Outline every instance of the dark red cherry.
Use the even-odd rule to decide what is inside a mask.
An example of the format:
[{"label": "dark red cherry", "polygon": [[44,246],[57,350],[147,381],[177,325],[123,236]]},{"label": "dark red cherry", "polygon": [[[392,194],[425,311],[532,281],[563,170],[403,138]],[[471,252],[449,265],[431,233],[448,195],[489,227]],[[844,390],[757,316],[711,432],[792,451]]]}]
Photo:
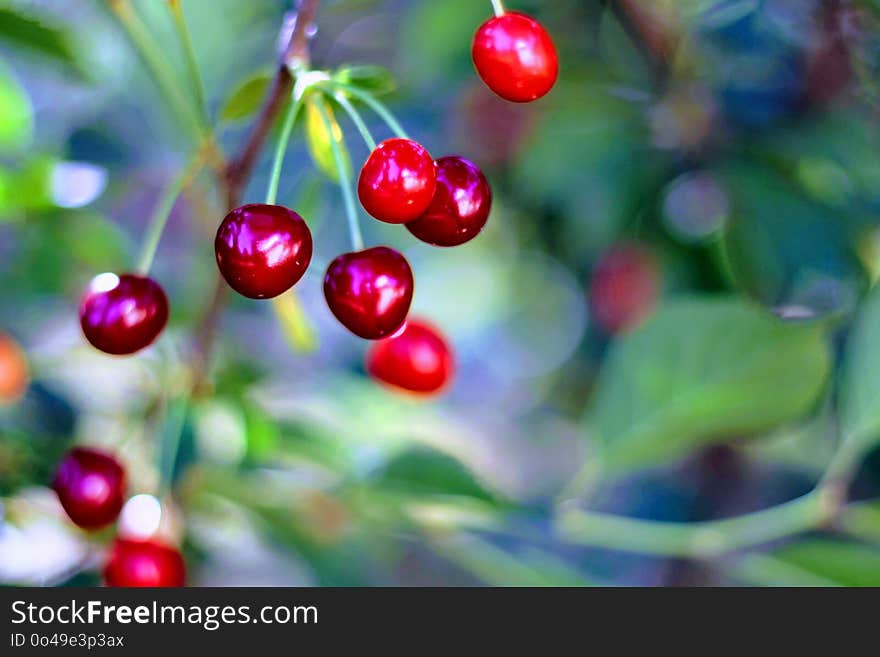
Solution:
[{"label": "dark red cherry", "polygon": [[660,292],[660,273],[658,265],[653,255],[640,245],[624,243],[611,248],[601,257],[594,270],[591,285],[591,309],[597,322],[607,333],[615,333],[633,328],[644,320],[653,310]]},{"label": "dark red cherry", "polygon": [[309,264],[312,254],[312,238],[308,226],[299,214],[283,206],[262,204],[248,204],[235,209],[227,214],[218,229],[215,241],[215,255],[221,273],[232,288],[244,296],[257,299],[272,298],[285,292],[301,279]]},{"label": "dark red cherry", "polygon": [[361,171],[358,183],[358,193],[361,203],[367,212],[375,218],[388,223],[404,223],[418,218],[430,204],[435,190],[436,178],[435,164],[427,150],[416,142],[408,139],[394,138],[380,143],[371,153]]},{"label": "dark red cherry", "polygon": [[162,288],[151,278],[130,274],[103,273],[97,276],[90,282],[80,306],[80,322],[85,336],[91,344],[100,350],[113,355],[131,354],[151,344],[165,327],[168,317],[168,300]]},{"label": "dark red cherry", "polygon": [[399,253],[391,248],[382,246],[340,255],[330,263],[324,281],[324,292],[329,308],[343,325],[358,336],[368,339],[377,339],[392,335],[401,327],[406,318],[412,300],[414,284],[412,272],[407,260]]},{"label": "dark red cherry", "polygon": [[126,485],[125,471],[117,460],[109,453],[91,448],[78,447],[71,450],[60,463],[55,473],[52,485],[65,512],[76,525],[86,529],[97,529],[108,525],[116,520],[123,505]]},{"label": "dark red cherry", "polygon": [[176,548],[154,540],[142,540],[116,539],[111,549],[109,558],[104,571],[104,580],[108,587],[181,587],[185,585],[186,573],[185,563],[181,554]]},{"label": "dark red cherry", "polygon": [[416,220],[406,224],[407,229],[420,240],[434,245],[448,247],[462,244],[474,238],[483,228],[488,218],[491,206],[491,190],[485,176],[475,164],[463,158],[455,156],[448,156],[436,160],[437,174],[437,184],[432,203],[424,214]]},{"label": "dark red cherry", "polygon": [[423,320],[409,319],[402,330],[391,337],[379,341],[372,346],[366,357],[366,369],[372,377],[393,387],[416,393],[429,394],[441,392],[454,375],[454,359],[452,351],[443,335],[429,323]]},{"label": "dark red cherry", "polygon": [[501,97],[514,102],[529,102],[544,96],[553,87],[558,75],[558,58],[553,41],[540,23],[528,16],[515,12],[508,12],[502,15],[491,18],[481,25],[475,34],[472,46],[472,56],[476,70],[488,87]]}]

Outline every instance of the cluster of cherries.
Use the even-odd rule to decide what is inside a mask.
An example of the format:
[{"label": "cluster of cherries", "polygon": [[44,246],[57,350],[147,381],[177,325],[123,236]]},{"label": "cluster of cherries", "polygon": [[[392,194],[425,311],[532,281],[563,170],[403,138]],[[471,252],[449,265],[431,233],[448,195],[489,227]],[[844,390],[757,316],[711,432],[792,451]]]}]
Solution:
[{"label": "cluster of cherries", "polygon": [[[373,378],[395,388],[420,394],[434,394],[445,388],[454,371],[454,357],[446,339],[429,321],[408,318],[415,278],[404,255],[385,245],[341,254],[329,264],[322,285],[329,308],[342,325],[361,338],[377,341],[367,354],[366,369]],[[472,162],[454,155],[434,160],[423,146],[408,138],[384,140],[371,152],[360,172],[357,189],[363,209],[379,221],[404,225],[414,237],[437,247],[462,245],[480,233],[489,217],[492,193],[483,172]],[[280,205],[248,204],[230,211],[219,225],[215,241],[215,256],[220,273],[232,288],[249,299],[268,299],[286,292],[302,278],[312,260],[312,234],[300,214]],[[522,14],[507,11],[486,21],[476,32],[471,52],[477,73],[496,94],[512,102],[531,102],[546,94],[557,80],[558,62],[553,42],[538,22]],[[92,279],[80,305],[80,322],[86,339],[98,349],[112,355],[130,355],[150,345],[162,331],[169,317],[168,299],[158,282],[145,275],[104,273]],[[52,485],[72,522],[85,529],[99,529],[114,522],[122,509],[125,492],[125,471],[112,455],[90,448],[75,448],[61,462]],[[159,541],[116,538],[104,570],[106,583],[113,586],[178,586],[184,584],[185,568],[180,551]]]},{"label": "cluster of cherries", "polygon": [[[64,510],[73,523],[86,530],[96,530],[104,528],[116,521],[124,504],[126,491],[126,475],[123,467],[112,454],[92,448],[77,447],[70,451],[58,466],[52,485]],[[182,555],[175,547],[155,539],[145,540],[116,537],[104,567],[104,580],[108,586],[123,587],[150,587],[183,586],[186,578],[185,564]]]}]

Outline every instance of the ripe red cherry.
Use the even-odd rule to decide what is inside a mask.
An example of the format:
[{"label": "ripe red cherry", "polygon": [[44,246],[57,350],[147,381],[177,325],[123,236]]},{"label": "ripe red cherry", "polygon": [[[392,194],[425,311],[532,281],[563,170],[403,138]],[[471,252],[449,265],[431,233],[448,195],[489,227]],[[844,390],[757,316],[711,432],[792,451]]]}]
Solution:
[{"label": "ripe red cherry", "polygon": [[404,223],[416,219],[428,208],[434,193],[436,181],[435,165],[428,151],[418,143],[408,139],[394,138],[380,143],[372,152],[361,170],[358,183],[358,195],[365,210],[375,218],[388,223]]},{"label": "ripe red cherry", "polygon": [[75,524],[86,529],[96,529],[106,526],[116,520],[123,505],[126,485],[125,471],[119,463],[110,453],[90,448],[78,447],[70,451],[60,463],[54,477],[52,485],[66,513]]},{"label": "ripe red cherry", "polygon": [[501,97],[513,102],[531,102],[543,96],[553,87],[558,75],[558,57],[551,37],[537,21],[521,13],[508,12],[500,16],[493,17],[482,24],[475,34],[472,46],[472,56],[476,70],[488,87]]},{"label": "ripe red cherry", "polygon": [[608,333],[615,333],[633,328],[648,316],[655,306],[659,294],[660,280],[659,268],[653,256],[644,248],[636,244],[622,244],[611,248],[603,255],[595,267],[591,284],[591,307],[597,323]]},{"label": "ripe red cherry", "polygon": [[366,369],[373,378],[397,388],[416,393],[429,394],[440,392],[452,378],[454,371],[454,359],[452,351],[443,335],[429,323],[422,320],[410,319],[406,323],[402,331],[373,345],[366,357]]},{"label": "ripe red cherry", "polygon": [[111,549],[110,555],[104,571],[104,578],[108,587],[181,587],[185,585],[186,573],[185,563],[181,554],[177,549],[154,540],[140,540],[116,539]]},{"label": "ripe red cherry", "polygon": [[130,274],[103,273],[91,280],[80,306],[80,322],[85,336],[92,345],[108,354],[119,355],[131,354],[151,344],[163,329],[168,319],[168,300],[162,288],[151,278]]},{"label": "ripe red cherry", "polygon": [[448,247],[463,244],[477,235],[483,228],[488,218],[491,206],[491,190],[485,176],[475,164],[463,158],[455,156],[448,156],[436,160],[437,174],[437,184],[432,203],[424,214],[416,220],[406,224],[407,229],[420,240],[434,245]]},{"label": "ripe red cherry", "polygon": [[271,298],[280,295],[300,280],[309,265],[312,254],[312,238],[308,226],[299,214],[283,206],[262,204],[248,204],[235,209],[228,213],[219,226],[215,240],[215,256],[221,273],[232,288],[244,296],[257,299]]},{"label": "ripe red cherry", "polygon": [[330,263],[324,281],[324,293],[329,307],[338,320],[353,333],[365,339],[377,339],[391,335],[399,329],[405,320],[412,300],[414,284],[412,272],[407,260],[399,253],[391,248],[382,246],[340,255]]}]

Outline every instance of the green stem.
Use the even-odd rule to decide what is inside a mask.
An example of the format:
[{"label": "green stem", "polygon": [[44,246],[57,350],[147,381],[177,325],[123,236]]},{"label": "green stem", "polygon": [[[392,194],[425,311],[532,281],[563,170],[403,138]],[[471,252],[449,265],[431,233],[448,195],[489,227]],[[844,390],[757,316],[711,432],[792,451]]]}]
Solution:
[{"label": "green stem", "polygon": [[329,96],[334,100],[343,108],[357,128],[367,146],[372,152],[376,147],[376,142],[362,118],[360,114],[357,110],[344,94],[338,92]]},{"label": "green stem", "polygon": [[330,136],[329,140],[336,168],[343,197],[352,246],[355,251],[360,251],[365,247],[358,220],[356,207],[353,192],[351,188],[341,150],[336,140],[333,136],[333,126],[323,104],[319,104],[318,109],[326,130]]},{"label": "green stem", "polygon": [[210,121],[203,83],[192,42],[180,1],[181,0],[168,0],[168,5],[183,48],[188,75],[194,92],[196,103],[201,120],[203,129],[207,131]]},{"label": "green stem", "polygon": [[149,221],[141,254],[138,261],[137,272],[143,275],[147,274],[151,268],[158,245],[176,201],[191,178],[197,173],[201,166],[201,158],[197,157],[178,177],[167,186],[156,207]]},{"label": "green stem", "polygon": [[340,90],[353,97],[359,100],[368,106],[385,122],[395,135],[401,138],[408,139],[408,135],[401,125],[387,108],[371,94],[354,86],[335,81],[320,83],[328,85],[333,92]]},{"label": "green stem", "polygon": [[304,93],[301,94],[292,102],[285,119],[280,136],[276,145],[272,169],[266,195],[266,204],[276,204],[277,193],[284,157],[287,147],[297,116],[303,104]]},{"label": "green stem", "polygon": [[197,142],[201,141],[205,134],[195,112],[182,93],[173,73],[164,57],[164,54],[134,11],[129,0],[111,0],[110,6],[129,36],[142,60],[162,92],[166,97],[174,113],[185,118]]},{"label": "green stem", "polygon": [[490,0],[495,14],[496,16],[500,16],[504,14],[505,10],[502,3],[502,0]]},{"label": "green stem", "polygon": [[817,490],[804,496],[775,507],[729,519],[691,523],[671,523],[629,518],[608,514],[570,509],[562,512],[557,520],[557,528],[564,539],[576,544],[638,553],[707,559],[731,551],[763,544],[815,527],[826,519],[828,511],[826,501]]}]

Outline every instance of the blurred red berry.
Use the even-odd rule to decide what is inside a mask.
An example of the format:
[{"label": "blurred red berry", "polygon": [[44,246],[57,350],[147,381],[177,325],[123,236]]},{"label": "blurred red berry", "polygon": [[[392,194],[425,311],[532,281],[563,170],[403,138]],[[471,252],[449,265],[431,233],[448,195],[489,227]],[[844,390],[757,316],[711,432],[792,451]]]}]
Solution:
[{"label": "blurred red berry", "polygon": [[490,89],[503,98],[513,102],[531,102],[543,96],[553,87],[558,75],[558,59],[553,40],[539,22],[528,16],[515,12],[508,12],[502,15],[490,18],[477,29],[472,46],[472,57],[477,72]]},{"label": "blurred red berry", "polygon": [[481,170],[473,163],[456,155],[437,159],[437,184],[433,199],[426,212],[417,219],[406,224],[407,229],[420,240],[438,246],[450,247],[462,244],[474,238],[483,228],[488,218],[491,206],[491,190],[487,181]]},{"label": "blurred red berry", "polygon": [[654,256],[639,244],[621,244],[611,248],[601,257],[594,270],[590,288],[592,313],[597,323],[608,333],[616,333],[634,328],[651,313],[656,303],[660,290],[660,272]]},{"label": "blurred red berry", "polygon": [[126,485],[125,470],[111,454],[92,448],[77,447],[70,451],[59,464],[52,485],[65,512],[76,525],[86,529],[97,529],[110,524],[116,520],[123,505]]},{"label": "blurred red berry", "polygon": [[117,539],[112,546],[109,558],[104,571],[104,580],[108,587],[181,587],[185,585],[186,575],[185,563],[180,552],[175,548],[154,540],[143,541],[124,539]]},{"label": "blurred red berry", "polygon": [[90,282],[80,306],[80,322],[85,336],[91,344],[100,350],[113,355],[127,355],[149,346],[162,331],[168,320],[168,300],[162,288],[151,278],[130,274],[103,273],[97,276]]},{"label": "blurred red berry", "polygon": [[311,261],[313,244],[310,231],[306,223],[299,214],[283,206],[264,204],[248,204],[235,209],[227,214],[218,229],[215,240],[215,255],[220,272],[231,287],[244,296],[257,299],[272,298],[285,292],[300,280]]},{"label": "blurred red berry", "polygon": [[392,335],[401,327],[406,318],[412,300],[414,284],[412,272],[408,262],[400,253],[388,247],[381,246],[341,255],[332,261],[328,268],[324,282],[324,292],[329,308],[343,325],[358,336],[368,339],[378,339]]},{"label": "blurred red berry", "polygon": [[436,171],[434,162],[427,150],[416,142],[408,139],[394,138],[382,142],[370,154],[360,173],[358,184],[358,196],[365,210],[376,219],[389,223],[404,223],[416,219],[427,209],[433,197],[436,183]]},{"label": "blurred red berry", "polygon": [[22,396],[29,383],[29,367],[23,351],[15,340],[6,334],[0,333],[0,404],[15,402]]},{"label": "blurred red berry", "polygon": [[373,345],[366,357],[366,369],[373,378],[394,387],[415,393],[432,394],[441,392],[448,384],[454,373],[454,359],[452,351],[443,335],[433,326],[424,320],[410,319],[406,323],[402,331]]}]

